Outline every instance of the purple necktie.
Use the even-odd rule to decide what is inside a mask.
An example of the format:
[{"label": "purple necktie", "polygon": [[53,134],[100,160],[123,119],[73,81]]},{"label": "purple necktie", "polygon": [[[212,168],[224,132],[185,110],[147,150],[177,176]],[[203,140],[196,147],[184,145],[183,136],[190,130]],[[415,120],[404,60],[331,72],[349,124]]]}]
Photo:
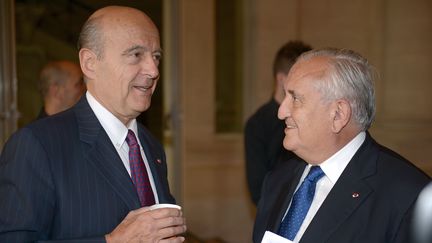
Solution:
[{"label": "purple necktie", "polygon": [[126,141],[129,147],[129,160],[132,180],[135,186],[142,206],[150,206],[155,204],[155,200],[153,192],[151,186],[146,168],[141,155],[140,148],[135,135],[133,131],[129,129],[127,134]]}]

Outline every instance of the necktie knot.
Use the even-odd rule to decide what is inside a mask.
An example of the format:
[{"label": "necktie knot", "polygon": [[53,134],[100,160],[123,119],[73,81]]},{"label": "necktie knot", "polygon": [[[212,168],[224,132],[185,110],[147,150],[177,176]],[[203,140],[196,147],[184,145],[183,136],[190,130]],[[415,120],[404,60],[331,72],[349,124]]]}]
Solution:
[{"label": "necktie knot", "polygon": [[126,141],[129,147],[136,146],[137,144],[137,140],[135,135],[133,131],[129,129],[128,132],[126,139]]},{"label": "necktie knot", "polygon": [[306,180],[311,181],[309,182],[316,183],[323,175],[324,177],[324,172],[322,170],[319,166],[312,166],[308,174],[305,179]]}]

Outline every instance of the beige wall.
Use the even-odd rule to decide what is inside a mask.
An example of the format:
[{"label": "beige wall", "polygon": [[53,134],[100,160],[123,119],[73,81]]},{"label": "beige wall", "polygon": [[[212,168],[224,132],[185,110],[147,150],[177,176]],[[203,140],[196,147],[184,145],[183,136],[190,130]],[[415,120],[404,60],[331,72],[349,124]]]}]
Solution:
[{"label": "beige wall", "polygon": [[214,65],[214,6],[212,0],[196,0],[194,1],[182,1],[180,5],[180,68],[181,72],[180,81],[182,88],[182,97],[183,125],[182,129],[183,163],[183,205],[189,229],[194,233],[203,238],[211,238],[219,236],[232,242],[249,242],[252,223],[252,218],[248,213],[248,204],[243,175],[243,165],[241,139],[241,135],[221,136],[214,133],[215,122]]},{"label": "beige wall", "polygon": [[[428,0],[391,0],[329,0],[323,1],[301,0],[252,0],[245,3],[245,51],[244,109],[246,117],[269,98],[271,90],[271,67],[273,56],[280,45],[291,39],[302,39],[315,47],[333,46],[354,49],[366,56],[377,68],[380,77],[376,82],[378,109],[377,119],[370,133],[380,142],[396,150],[432,175],[432,157],[428,155],[432,147],[432,97],[429,93],[432,89],[432,2]],[[229,242],[250,242],[253,220],[253,213],[245,183],[242,134],[219,135],[214,133],[214,81],[214,0],[184,0],[179,4],[180,26],[180,57],[179,62],[180,68],[182,127],[182,196],[189,229],[201,237],[220,237]]]}]

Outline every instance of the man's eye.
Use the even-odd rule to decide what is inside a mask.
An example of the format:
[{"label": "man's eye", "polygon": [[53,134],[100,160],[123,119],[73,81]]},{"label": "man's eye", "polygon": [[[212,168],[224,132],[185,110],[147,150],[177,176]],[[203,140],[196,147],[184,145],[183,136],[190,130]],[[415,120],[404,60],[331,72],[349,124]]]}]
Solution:
[{"label": "man's eye", "polygon": [[140,58],[141,54],[140,52],[136,52],[132,54],[133,56],[138,58],[139,56]]},{"label": "man's eye", "polygon": [[158,61],[161,60],[162,56],[161,54],[153,54],[153,58]]},{"label": "man's eye", "polygon": [[295,95],[293,95],[292,98],[292,102],[296,104],[301,104],[302,102],[301,96]]}]

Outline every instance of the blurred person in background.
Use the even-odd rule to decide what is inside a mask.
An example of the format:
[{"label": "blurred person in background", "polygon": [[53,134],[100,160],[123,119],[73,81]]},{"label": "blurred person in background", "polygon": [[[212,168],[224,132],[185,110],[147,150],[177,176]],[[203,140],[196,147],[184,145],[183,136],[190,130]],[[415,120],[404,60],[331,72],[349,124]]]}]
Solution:
[{"label": "blurred person in background", "polygon": [[79,65],[73,62],[65,60],[60,61],[54,61],[50,62],[43,67],[40,73],[39,88],[43,101],[43,106],[39,112],[38,119],[55,114],[70,108],[71,107],[76,104],[80,97],[84,94],[86,87],[83,80],[83,76]]}]

